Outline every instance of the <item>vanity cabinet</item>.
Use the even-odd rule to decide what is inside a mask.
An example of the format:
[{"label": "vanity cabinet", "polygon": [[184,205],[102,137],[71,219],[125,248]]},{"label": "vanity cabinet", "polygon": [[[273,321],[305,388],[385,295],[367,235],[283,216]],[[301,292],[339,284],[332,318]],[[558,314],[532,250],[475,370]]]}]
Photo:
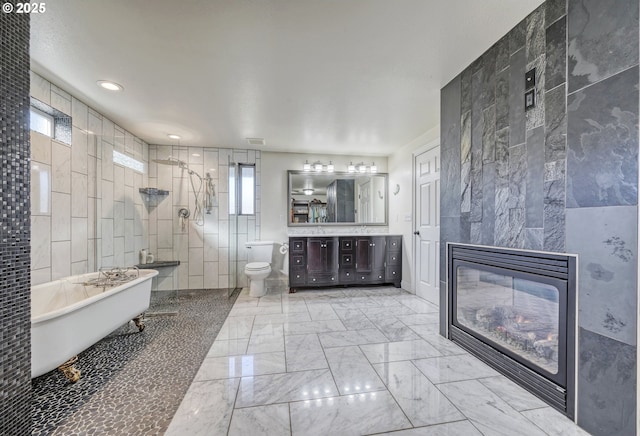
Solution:
[{"label": "vanity cabinet", "polygon": [[355,263],[356,278],[358,282],[365,283],[384,283],[385,279],[386,243],[386,236],[378,236],[374,237],[357,237],[355,242],[356,252]]},{"label": "vanity cabinet", "polygon": [[307,238],[307,250],[306,254],[307,264],[307,282],[311,285],[331,285],[337,283],[338,279],[338,250],[336,238]]},{"label": "vanity cabinet", "polygon": [[390,283],[400,288],[402,268],[402,252],[401,247],[402,237],[394,235],[382,236],[364,236],[320,237],[289,237],[289,280],[291,293],[297,287],[305,287],[360,284],[365,285]]}]

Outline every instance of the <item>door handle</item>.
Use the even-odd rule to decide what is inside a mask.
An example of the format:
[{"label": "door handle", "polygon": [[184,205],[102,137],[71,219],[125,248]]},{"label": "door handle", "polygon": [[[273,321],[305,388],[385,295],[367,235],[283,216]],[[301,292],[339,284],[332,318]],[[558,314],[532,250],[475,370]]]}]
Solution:
[{"label": "door handle", "polygon": [[421,232],[417,231],[412,232],[415,234],[413,235],[418,235],[419,237],[420,233]]}]

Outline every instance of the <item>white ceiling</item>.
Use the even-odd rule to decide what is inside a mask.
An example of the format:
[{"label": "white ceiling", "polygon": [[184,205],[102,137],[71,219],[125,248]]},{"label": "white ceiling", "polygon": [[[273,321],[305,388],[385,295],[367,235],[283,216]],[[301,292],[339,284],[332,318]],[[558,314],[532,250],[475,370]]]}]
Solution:
[{"label": "white ceiling", "polygon": [[[66,89],[137,136],[152,144],[176,144],[166,136],[169,132],[182,135],[181,145],[248,148],[245,137],[263,137],[268,144],[262,150],[387,156],[435,126],[439,123],[439,93],[441,88],[543,1],[539,0],[118,0],[101,1],[67,0],[47,3],[46,13],[31,16],[31,53],[33,70]],[[122,93],[110,93],[97,87],[97,79],[115,80],[126,88]]]}]

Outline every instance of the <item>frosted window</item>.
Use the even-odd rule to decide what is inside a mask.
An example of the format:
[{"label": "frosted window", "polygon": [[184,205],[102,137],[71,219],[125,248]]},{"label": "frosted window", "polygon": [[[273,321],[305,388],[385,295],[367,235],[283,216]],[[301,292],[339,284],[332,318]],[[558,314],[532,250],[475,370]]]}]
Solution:
[{"label": "frosted window", "polygon": [[144,173],[144,163],[133,158],[129,156],[114,150],[113,153],[113,162],[120,165],[127,167],[141,173]]},{"label": "frosted window", "polygon": [[[236,177],[236,166],[229,166],[229,213],[243,215],[255,215],[255,187],[256,183],[255,176],[255,166],[247,164],[238,164],[239,178]],[[238,209],[236,212],[236,204]]]},{"label": "frosted window", "polygon": [[53,137],[53,129],[54,121],[53,117],[45,113],[34,108],[31,108],[30,113],[30,129],[37,132],[49,137]]}]

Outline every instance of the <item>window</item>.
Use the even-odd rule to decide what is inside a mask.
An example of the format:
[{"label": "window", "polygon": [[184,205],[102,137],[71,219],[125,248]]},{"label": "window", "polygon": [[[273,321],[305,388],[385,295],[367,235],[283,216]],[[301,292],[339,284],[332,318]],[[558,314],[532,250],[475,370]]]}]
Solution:
[{"label": "window", "polygon": [[[255,165],[245,164],[229,167],[229,192],[230,198],[229,213],[241,215],[255,215]],[[236,168],[239,173],[239,177],[236,177]],[[236,203],[239,209],[236,213]],[[237,202],[232,200],[237,197]],[[238,193],[236,196],[236,188]]]},{"label": "window", "polygon": [[55,140],[71,146],[72,142],[72,120],[70,116],[54,108],[49,105],[31,97],[30,102],[30,129],[47,136]]},{"label": "window", "polygon": [[144,173],[144,163],[133,158],[129,156],[119,152],[113,149],[113,162],[120,165],[127,167],[141,173]]},{"label": "window", "polygon": [[49,137],[53,137],[53,133],[54,119],[52,116],[32,107],[31,106],[30,113],[30,129],[37,132]]}]

